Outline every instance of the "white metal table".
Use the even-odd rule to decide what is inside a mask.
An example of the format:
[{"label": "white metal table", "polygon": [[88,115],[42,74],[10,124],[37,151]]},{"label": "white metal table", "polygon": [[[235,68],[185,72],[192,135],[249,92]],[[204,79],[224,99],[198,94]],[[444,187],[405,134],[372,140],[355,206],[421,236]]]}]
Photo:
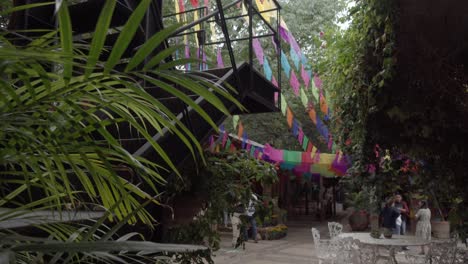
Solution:
[{"label": "white metal table", "polygon": [[400,235],[393,235],[392,238],[378,238],[378,239],[371,237],[369,233],[342,233],[338,236],[342,238],[346,237],[350,237],[354,239],[359,240],[361,243],[366,244],[380,246],[404,247],[407,246],[422,246],[430,244],[431,241],[422,239],[418,237],[414,236]]},{"label": "white metal table", "polygon": [[396,258],[396,249],[411,246],[422,246],[429,245],[431,241],[425,240],[414,236],[400,235],[393,235],[392,238],[379,238],[377,239],[370,236],[370,233],[343,233],[338,236],[338,238],[350,237],[360,241],[360,243],[373,246],[382,247],[388,249],[389,255],[393,263],[397,263]]}]

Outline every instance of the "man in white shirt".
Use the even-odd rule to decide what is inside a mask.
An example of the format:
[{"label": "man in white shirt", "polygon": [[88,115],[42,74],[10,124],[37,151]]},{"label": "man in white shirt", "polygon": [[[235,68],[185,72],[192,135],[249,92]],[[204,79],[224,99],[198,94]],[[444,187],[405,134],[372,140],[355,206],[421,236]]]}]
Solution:
[{"label": "man in white shirt", "polygon": [[[252,236],[254,240],[255,244],[256,243],[258,242],[257,237],[257,229],[255,217],[255,211],[256,211],[255,207],[258,200],[257,196],[253,194],[252,195],[252,196],[250,200],[249,199],[249,204],[247,208],[247,212],[246,212],[248,223],[250,223],[250,224],[252,228]],[[245,241],[248,241],[248,230],[246,227],[244,235],[245,237]]]}]

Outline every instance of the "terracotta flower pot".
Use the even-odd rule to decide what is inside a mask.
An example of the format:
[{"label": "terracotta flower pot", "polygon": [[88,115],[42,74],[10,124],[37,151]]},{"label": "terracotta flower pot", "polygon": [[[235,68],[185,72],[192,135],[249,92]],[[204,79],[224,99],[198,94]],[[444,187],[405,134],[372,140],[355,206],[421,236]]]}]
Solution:
[{"label": "terracotta flower pot", "polygon": [[369,215],[366,211],[362,210],[359,211],[356,211],[351,214],[349,218],[349,223],[351,227],[352,231],[366,231],[369,225]]},{"label": "terracotta flower pot", "polygon": [[450,222],[446,221],[431,221],[431,223],[433,235],[436,238],[442,239],[446,239],[450,238]]}]

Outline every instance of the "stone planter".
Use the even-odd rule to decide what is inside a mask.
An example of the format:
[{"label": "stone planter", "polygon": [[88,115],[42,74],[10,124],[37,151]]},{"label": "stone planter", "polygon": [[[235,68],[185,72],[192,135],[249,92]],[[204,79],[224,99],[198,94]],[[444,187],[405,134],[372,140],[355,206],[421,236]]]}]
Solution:
[{"label": "stone planter", "polygon": [[446,221],[431,221],[432,231],[434,237],[437,238],[442,239],[446,239],[450,238],[450,222]]}]

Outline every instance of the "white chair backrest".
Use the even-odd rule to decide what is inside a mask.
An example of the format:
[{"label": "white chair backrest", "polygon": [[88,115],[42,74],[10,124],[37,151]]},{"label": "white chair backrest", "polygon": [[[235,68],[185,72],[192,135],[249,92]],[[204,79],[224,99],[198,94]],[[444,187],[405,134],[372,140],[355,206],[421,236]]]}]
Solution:
[{"label": "white chair backrest", "polygon": [[328,225],[329,232],[330,238],[334,238],[341,234],[343,229],[343,225],[339,224],[341,223],[333,222],[329,222]]},{"label": "white chair backrest", "polygon": [[311,228],[311,230],[314,242],[314,246],[317,247],[319,246],[320,242],[320,232],[315,228]]}]

